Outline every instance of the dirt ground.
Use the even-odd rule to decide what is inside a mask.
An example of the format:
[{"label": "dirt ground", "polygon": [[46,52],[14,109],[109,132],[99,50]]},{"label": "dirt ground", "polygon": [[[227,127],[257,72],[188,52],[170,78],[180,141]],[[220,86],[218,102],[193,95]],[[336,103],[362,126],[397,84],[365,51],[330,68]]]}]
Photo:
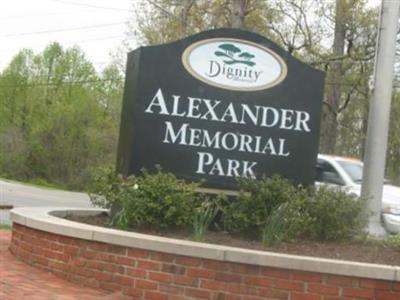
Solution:
[{"label": "dirt ground", "polygon": [[[285,242],[269,246],[264,246],[260,241],[236,237],[223,232],[216,232],[208,231],[204,242],[214,244],[250,249],[275,252],[279,253],[292,254],[353,261],[400,266],[400,249],[395,249],[390,247],[379,241],[365,241],[345,242],[341,243],[335,242],[320,242],[305,240],[298,240],[294,242]],[[89,217],[68,216],[68,220],[104,227],[109,227],[110,220],[107,215],[99,215],[101,216]],[[166,232],[162,232],[151,230],[130,230],[137,232],[187,240],[191,239],[191,231]]]}]

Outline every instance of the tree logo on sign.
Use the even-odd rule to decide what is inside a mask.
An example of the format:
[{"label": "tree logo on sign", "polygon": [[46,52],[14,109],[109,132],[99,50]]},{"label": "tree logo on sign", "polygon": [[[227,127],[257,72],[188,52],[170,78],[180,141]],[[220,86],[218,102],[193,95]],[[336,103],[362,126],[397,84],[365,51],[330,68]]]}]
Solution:
[{"label": "tree logo on sign", "polygon": [[236,46],[232,44],[221,44],[218,48],[222,50],[224,51],[222,51],[218,50],[213,53],[218,57],[222,57],[226,58],[223,61],[224,63],[229,65],[238,64],[243,64],[247,65],[251,67],[255,65],[256,63],[252,61],[251,60],[256,56],[252,54],[247,52],[242,52],[242,50]]}]

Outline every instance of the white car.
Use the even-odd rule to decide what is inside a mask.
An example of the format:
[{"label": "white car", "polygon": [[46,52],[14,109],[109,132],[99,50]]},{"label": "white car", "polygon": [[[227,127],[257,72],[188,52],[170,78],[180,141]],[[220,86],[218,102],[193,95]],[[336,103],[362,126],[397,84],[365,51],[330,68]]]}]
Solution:
[{"label": "white car", "polygon": [[[318,154],[318,157],[316,175],[316,180],[317,184],[324,184],[341,186],[347,192],[359,196],[361,195],[361,186],[362,180],[363,164],[360,160],[335,156]],[[387,230],[392,233],[400,233],[400,188],[385,182],[383,187],[382,202],[382,219]]]}]

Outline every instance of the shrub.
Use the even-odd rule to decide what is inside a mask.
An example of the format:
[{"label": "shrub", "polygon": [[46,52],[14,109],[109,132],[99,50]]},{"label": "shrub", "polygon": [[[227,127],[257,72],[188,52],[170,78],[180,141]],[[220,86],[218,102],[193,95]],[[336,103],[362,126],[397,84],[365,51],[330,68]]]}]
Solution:
[{"label": "shrub", "polygon": [[361,234],[366,221],[363,211],[364,201],[342,191],[326,187],[314,188],[295,187],[288,180],[275,176],[257,181],[245,179],[240,182],[240,191],[238,199],[230,203],[224,210],[224,225],[226,230],[230,232],[237,232],[248,235],[261,236],[264,244],[268,244],[298,238],[306,238],[320,240],[348,240]]},{"label": "shrub", "polygon": [[236,232],[259,236],[272,213],[282,204],[288,202],[296,197],[297,190],[288,180],[275,176],[271,178],[264,178],[260,180],[243,179],[239,180],[240,193],[237,199],[232,201],[224,210],[224,226],[227,231],[232,232]]},{"label": "shrub", "polygon": [[193,239],[196,241],[201,241],[205,240],[205,235],[210,225],[215,219],[217,215],[222,209],[222,203],[225,199],[224,195],[210,196],[205,196],[200,193],[198,201],[197,199],[198,204],[194,211],[193,220]]},{"label": "shrub", "polygon": [[396,235],[391,235],[385,239],[384,244],[389,247],[399,250],[400,250],[400,234],[394,234]]},{"label": "shrub", "polygon": [[109,174],[99,184],[100,188],[96,192],[97,196],[92,196],[92,202],[108,208],[115,204],[119,205],[120,208],[114,219],[116,225],[120,228],[125,229],[128,227],[133,227],[138,228],[142,227],[159,229],[185,227],[191,225],[194,208],[196,183],[188,184],[169,173],[163,173],[159,168],[153,175],[144,170],[142,176],[132,177],[124,179],[117,175]]},{"label": "shrub", "polygon": [[362,233],[366,223],[366,219],[363,211],[364,201],[346,193],[337,189],[322,186],[316,189],[310,189],[308,192],[309,197],[294,199],[289,205],[289,211],[291,215],[296,214],[300,217],[295,220],[301,223],[296,226],[298,230],[297,235],[303,235],[308,238],[319,240],[348,240],[357,237]]}]

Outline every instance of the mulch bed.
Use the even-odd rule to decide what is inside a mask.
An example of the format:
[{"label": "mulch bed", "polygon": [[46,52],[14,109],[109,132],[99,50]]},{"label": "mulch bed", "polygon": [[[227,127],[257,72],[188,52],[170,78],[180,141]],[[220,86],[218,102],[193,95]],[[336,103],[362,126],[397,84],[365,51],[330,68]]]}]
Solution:
[{"label": "mulch bed", "polygon": [[[400,266],[400,249],[392,248],[379,241],[365,241],[345,242],[341,243],[335,242],[320,242],[305,240],[301,240],[293,242],[285,242],[270,246],[265,246],[259,241],[251,239],[245,239],[222,232],[218,232],[208,231],[205,242],[215,244],[250,249],[289,254],[302,255],[316,257],[336,259],[370,263]],[[88,217],[72,216],[68,216],[67,219],[78,222],[109,228],[110,218],[105,214],[101,215]],[[181,239],[190,240],[191,231],[173,231],[163,232],[152,230],[140,230],[134,229],[128,231]]]}]

